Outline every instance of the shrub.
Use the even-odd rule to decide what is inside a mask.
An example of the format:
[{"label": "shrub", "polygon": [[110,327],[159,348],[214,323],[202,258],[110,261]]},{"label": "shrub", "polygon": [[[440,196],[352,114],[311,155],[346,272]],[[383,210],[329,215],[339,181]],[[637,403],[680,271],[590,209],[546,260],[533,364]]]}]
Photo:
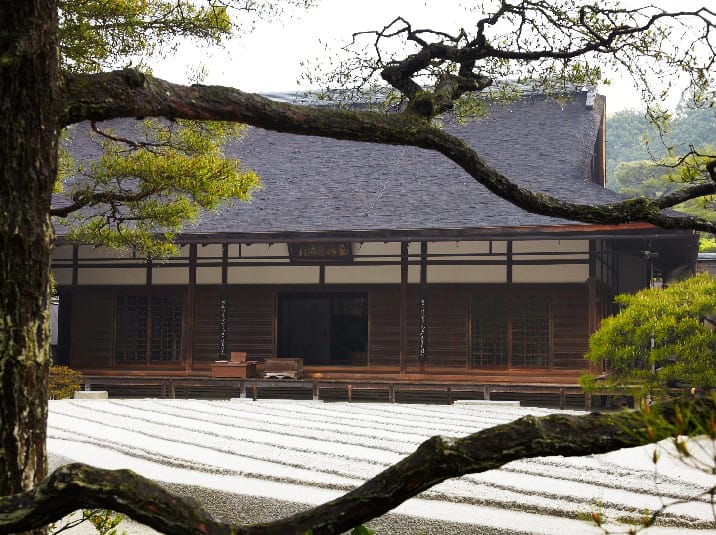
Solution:
[{"label": "shrub", "polygon": [[703,274],[674,284],[664,289],[647,289],[634,294],[621,294],[615,299],[623,307],[619,313],[602,321],[601,328],[590,337],[589,350],[585,357],[598,365],[604,360],[608,374],[605,382],[597,381],[593,375],[584,375],[580,381],[586,391],[630,387],[635,394],[644,395],[655,390],[676,386],[710,388],[716,386],[716,334],[713,329],[716,321],[716,278]]},{"label": "shrub", "polygon": [[80,389],[80,385],[82,380],[82,376],[81,372],[72,369],[66,366],[57,366],[53,365],[50,369],[49,380],[49,399],[61,399],[72,398],[75,391]]}]

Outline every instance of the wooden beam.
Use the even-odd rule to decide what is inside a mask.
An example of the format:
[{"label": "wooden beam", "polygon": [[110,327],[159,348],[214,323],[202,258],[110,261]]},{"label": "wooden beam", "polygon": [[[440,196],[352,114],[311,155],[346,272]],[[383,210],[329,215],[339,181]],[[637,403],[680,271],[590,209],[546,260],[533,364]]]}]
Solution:
[{"label": "wooden beam", "polygon": [[400,294],[400,312],[399,316],[400,328],[400,373],[407,373],[408,344],[408,329],[407,306],[408,268],[408,242],[401,242],[401,271]]}]

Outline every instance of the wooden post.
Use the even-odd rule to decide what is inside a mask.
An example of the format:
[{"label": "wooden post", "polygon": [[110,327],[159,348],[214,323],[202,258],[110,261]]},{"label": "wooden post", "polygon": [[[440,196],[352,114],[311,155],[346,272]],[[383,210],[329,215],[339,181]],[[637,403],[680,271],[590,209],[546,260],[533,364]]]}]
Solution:
[{"label": "wooden post", "polygon": [[183,323],[182,342],[182,351],[187,374],[191,373],[193,366],[193,335],[194,327],[195,305],[197,258],[197,245],[192,243],[189,247],[189,278],[186,299],[186,308]]},{"label": "wooden post", "polygon": [[489,401],[490,399],[490,386],[488,385],[484,385],[483,390],[483,399]]},{"label": "wooden post", "polygon": [[227,289],[228,283],[228,244],[222,244],[222,277],[219,310],[219,323],[220,327],[219,338],[219,358],[225,360],[227,356],[227,351],[226,342],[227,336],[227,319],[228,313],[227,309],[228,305]]},{"label": "wooden post", "polygon": [[408,242],[401,242],[401,271],[400,294],[400,312],[399,316],[400,328],[400,373],[403,374],[407,371],[408,343],[408,329],[407,306],[408,267]]},{"label": "wooden post", "polygon": [[585,411],[590,412],[592,411],[592,398],[591,394],[585,393]]},{"label": "wooden post", "polygon": [[73,245],[72,256],[72,285],[74,289],[78,284],[79,257],[79,245]]},{"label": "wooden post", "polygon": [[560,410],[564,410],[565,408],[565,392],[564,388],[560,388],[559,395],[559,406]]},{"label": "wooden post", "polygon": [[395,388],[393,383],[389,383],[388,387],[389,401],[391,403],[396,403]]},{"label": "wooden post", "polygon": [[419,336],[418,361],[419,371],[424,372],[427,366],[427,335],[428,337],[427,328],[427,242],[421,242],[420,263],[419,312]]},{"label": "wooden post", "polygon": [[313,381],[312,390],[312,395],[313,401],[318,401],[319,399],[320,393],[320,389],[319,384],[317,381]]}]

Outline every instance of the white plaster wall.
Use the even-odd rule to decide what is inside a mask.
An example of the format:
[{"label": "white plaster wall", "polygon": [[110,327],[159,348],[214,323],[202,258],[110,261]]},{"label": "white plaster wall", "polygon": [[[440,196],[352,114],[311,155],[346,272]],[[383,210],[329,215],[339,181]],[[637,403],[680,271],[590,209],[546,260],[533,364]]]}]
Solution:
[{"label": "white plaster wall", "polygon": [[565,264],[561,265],[531,265],[513,266],[512,271],[512,279],[513,283],[579,283],[584,282],[588,279],[589,273],[589,266],[585,264]]},{"label": "white plaster wall", "polygon": [[[361,265],[363,266],[326,266],[325,271],[325,284],[400,284],[400,265],[391,266],[379,265],[380,266]],[[413,265],[409,270],[409,282],[419,282],[419,268]]]},{"label": "white plaster wall", "polygon": [[222,244],[209,244],[207,245],[197,245],[197,258],[203,258],[222,259]]},{"label": "white plaster wall", "polygon": [[429,266],[427,270],[427,283],[506,283],[507,277],[506,266],[495,265],[481,266],[468,265],[458,266]]},{"label": "white plaster wall", "polygon": [[197,266],[196,281],[198,285],[209,284],[221,284],[222,280],[222,269],[219,267],[203,267]]},{"label": "white plaster wall", "polygon": [[289,266],[251,266],[229,267],[227,277],[228,284],[318,284],[320,275],[318,266],[300,266],[293,265]]},{"label": "white plaster wall", "polygon": [[146,270],[143,266],[138,268],[80,268],[78,271],[78,285],[142,285],[146,284]]},{"label": "white plaster wall", "polygon": [[54,268],[52,271],[54,276],[56,285],[59,286],[67,286],[72,284],[72,268]]},{"label": "white plaster wall", "polygon": [[[445,242],[428,242],[428,255],[439,254],[445,254],[458,255],[463,254],[467,255],[482,254],[488,254],[490,251],[490,243],[487,241],[459,241],[457,242],[451,241]],[[503,251],[496,251],[493,246],[493,252],[505,252]],[[504,244],[500,242],[494,242],[502,244],[504,250]]]},{"label": "white plaster wall", "polygon": [[240,257],[243,261],[261,261],[270,256],[270,261],[278,261],[289,262],[289,256],[288,245],[284,243],[266,244],[268,243],[258,243],[249,245],[243,244],[240,249],[238,245],[230,245],[229,250],[229,258],[239,258],[239,250],[241,254]]},{"label": "white plaster wall", "polygon": [[[395,257],[396,256],[400,257],[400,242],[390,242],[386,243],[378,242],[364,242],[362,243],[357,243],[353,244],[353,255],[356,257],[368,255],[382,255]],[[419,244],[418,245],[416,253],[420,253]],[[409,248],[409,254],[410,252],[410,246]]]},{"label": "white plaster wall", "polygon": [[57,246],[54,250],[52,256],[52,260],[72,260],[73,256],[73,246],[69,245],[63,245],[61,246]]},{"label": "white plaster wall", "polygon": [[122,250],[105,247],[97,247],[85,245],[81,245],[78,249],[78,257],[80,261],[84,260],[115,259],[120,259],[123,261],[135,263],[141,263],[145,262],[145,258],[138,255],[135,259],[131,250]]},{"label": "white plaster wall", "polygon": [[173,284],[186,285],[189,281],[189,272],[188,268],[182,267],[165,267],[153,267],[152,272],[152,285],[162,285]]}]

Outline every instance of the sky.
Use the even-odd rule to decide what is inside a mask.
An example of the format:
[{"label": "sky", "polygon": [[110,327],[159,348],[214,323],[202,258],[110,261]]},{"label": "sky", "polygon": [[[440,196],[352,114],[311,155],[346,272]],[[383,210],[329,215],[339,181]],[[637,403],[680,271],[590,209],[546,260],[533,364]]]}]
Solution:
[{"label": "sky", "polygon": [[[308,10],[294,10],[287,13],[279,20],[271,22],[259,22],[254,31],[231,40],[224,48],[207,48],[188,43],[181,46],[178,53],[172,57],[150,64],[156,76],[180,83],[186,83],[188,74],[201,63],[209,74],[202,83],[232,86],[245,91],[262,93],[304,90],[311,87],[296,83],[306,69],[301,63],[326,57],[325,47],[336,49],[348,42],[353,32],[377,29],[384,26],[400,14],[409,19],[413,27],[428,27],[453,32],[465,23],[463,2],[452,0],[363,0],[359,2],[347,2],[343,0],[318,0],[318,5]],[[641,107],[639,95],[630,82],[612,73],[612,86],[600,86],[599,92],[607,96],[608,110],[612,112],[624,109],[637,109]],[[708,0],[655,0],[650,2],[671,9],[693,9],[710,4]],[[637,0],[623,0],[624,5],[631,6],[644,3]]]}]

